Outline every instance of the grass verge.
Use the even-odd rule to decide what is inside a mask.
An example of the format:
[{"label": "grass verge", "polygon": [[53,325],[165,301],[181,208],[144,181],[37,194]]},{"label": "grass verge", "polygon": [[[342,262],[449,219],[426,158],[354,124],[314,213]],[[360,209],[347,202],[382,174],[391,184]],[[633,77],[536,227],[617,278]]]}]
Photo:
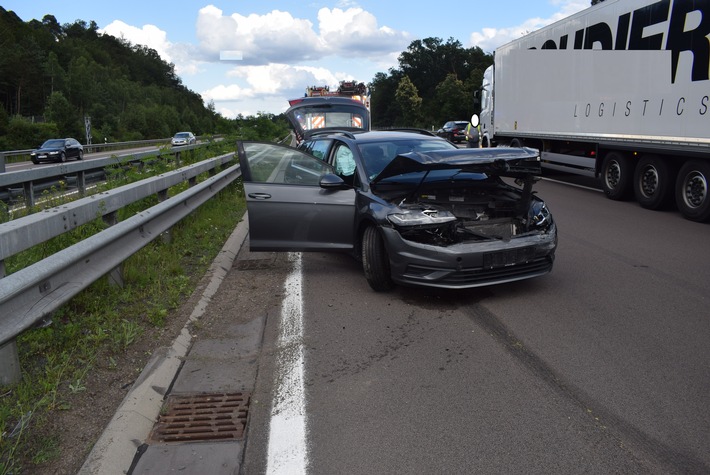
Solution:
[{"label": "grass verge", "polygon": [[[13,387],[0,387],[0,475],[33,473],[33,467],[49,464],[60,456],[59,436],[55,430],[48,430],[49,422],[61,412],[72,411],[73,395],[89,391],[100,392],[103,388],[92,388],[89,375],[97,365],[118,370],[120,364],[129,364],[123,356],[140,339],[147,338],[167,325],[180,303],[190,296],[227,239],[243,216],[245,204],[241,182],[234,182],[171,229],[168,234],[154,240],[123,264],[124,287],[110,285],[106,278],[97,281],[56,313],[50,325],[26,332],[17,339],[23,376],[22,381]],[[78,239],[91,233],[90,226],[102,227],[98,221],[79,232]],[[39,253],[47,255],[58,250],[49,242]],[[128,215],[137,210],[126,209]],[[65,247],[65,241],[57,247]]]}]

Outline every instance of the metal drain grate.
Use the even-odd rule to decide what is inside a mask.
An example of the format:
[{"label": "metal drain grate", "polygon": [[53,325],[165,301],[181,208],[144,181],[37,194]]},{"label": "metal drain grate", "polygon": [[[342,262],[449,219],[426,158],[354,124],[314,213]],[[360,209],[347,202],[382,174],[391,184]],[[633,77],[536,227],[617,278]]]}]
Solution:
[{"label": "metal drain grate", "polygon": [[189,442],[222,440],[243,438],[249,405],[249,395],[245,393],[178,395],[168,397],[164,414],[161,414],[149,438],[149,442]]}]

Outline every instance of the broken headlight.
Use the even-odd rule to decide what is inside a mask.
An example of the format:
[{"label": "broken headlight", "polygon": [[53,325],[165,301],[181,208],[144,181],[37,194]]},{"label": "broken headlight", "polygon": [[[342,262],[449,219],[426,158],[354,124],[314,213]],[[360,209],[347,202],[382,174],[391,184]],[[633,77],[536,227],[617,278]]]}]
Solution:
[{"label": "broken headlight", "polygon": [[423,209],[425,210],[404,210],[401,212],[388,215],[388,220],[394,225],[400,227],[408,227],[415,226],[420,227],[435,226],[456,221],[456,216],[448,210]]},{"label": "broken headlight", "polygon": [[535,201],[530,208],[529,215],[529,223],[534,226],[541,227],[549,226],[552,221],[552,217],[550,212],[543,201]]}]

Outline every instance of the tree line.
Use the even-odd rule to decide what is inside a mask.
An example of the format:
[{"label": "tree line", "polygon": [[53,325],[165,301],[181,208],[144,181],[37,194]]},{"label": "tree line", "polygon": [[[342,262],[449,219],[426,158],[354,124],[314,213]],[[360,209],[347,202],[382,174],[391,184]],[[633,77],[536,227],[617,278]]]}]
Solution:
[{"label": "tree line", "polygon": [[240,133],[252,139],[259,138],[254,131],[264,129],[276,136],[288,134],[285,118],[266,114],[228,119],[216,112],[213,103],[205,105],[200,95],[188,89],[175,72],[174,65],[163,61],[154,49],[139,45],[133,45],[123,39],[99,33],[95,22],[78,21],[61,26],[53,15],[45,15],[42,20],[22,21],[15,13],[0,6],[0,139],[0,150],[33,148],[46,139],[67,136],[72,136],[85,143],[85,118],[90,117],[92,143],[166,138],[181,130],[190,130],[199,135]]}]

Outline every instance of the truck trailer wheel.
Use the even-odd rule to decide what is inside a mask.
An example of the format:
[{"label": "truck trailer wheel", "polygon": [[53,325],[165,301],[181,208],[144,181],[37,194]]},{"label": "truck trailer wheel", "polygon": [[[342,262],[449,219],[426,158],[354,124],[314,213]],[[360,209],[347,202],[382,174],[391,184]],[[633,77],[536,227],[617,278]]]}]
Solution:
[{"label": "truck trailer wheel", "polygon": [[617,152],[610,152],[604,158],[601,171],[602,186],[603,190],[607,197],[613,200],[622,200],[627,198],[630,194],[633,177],[633,170],[632,163],[628,156]]},{"label": "truck trailer wheel", "polygon": [[676,182],[676,203],[679,210],[683,216],[689,220],[702,222],[710,220],[710,163],[705,161],[694,160],[686,163],[680,169]]},{"label": "truck trailer wheel", "polygon": [[675,183],[676,179],[675,174],[675,170],[668,161],[657,155],[645,155],[639,161],[635,168],[634,175],[634,191],[636,199],[641,206],[647,209],[658,210],[670,203],[673,196]]}]

